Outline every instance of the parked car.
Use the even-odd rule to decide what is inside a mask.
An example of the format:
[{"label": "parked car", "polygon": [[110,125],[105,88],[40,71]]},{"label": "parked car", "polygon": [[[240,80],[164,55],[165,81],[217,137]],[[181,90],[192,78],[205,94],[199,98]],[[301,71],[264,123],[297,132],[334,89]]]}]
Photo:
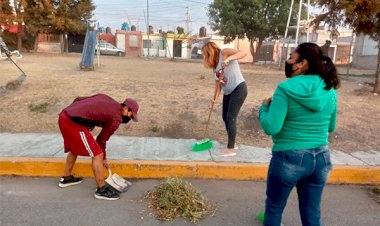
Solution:
[{"label": "parked car", "polygon": [[112,55],[123,56],[125,55],[125,51],[116,47],[113,45],[109,43],[105,42],[100,42],[96,47],[96,51],[95,49],[96,55],[99,50],[100,52],[100,54],[103,55]]}]

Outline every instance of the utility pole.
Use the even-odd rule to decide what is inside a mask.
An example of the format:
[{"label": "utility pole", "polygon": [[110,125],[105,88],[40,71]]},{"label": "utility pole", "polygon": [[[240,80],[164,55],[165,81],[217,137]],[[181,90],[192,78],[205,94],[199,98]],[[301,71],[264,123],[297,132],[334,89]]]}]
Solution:
[{"label": "utility pole", "polygon": [[148,44],[148,58],[150,55],[150,42],[149,35],[150,31],[149,18],[149,0],[147,0],[147,32],[148,42],[147,40]]},{"label": "utility pole", "polygon": [[350,43],[348,58],[347,68],[346,75],[347,79],[349,77],[350,69],[351,55],[351,51],[355,36],[355,34],[356,33],[352,32]]},{"label": "utility pole", "polygon": [[186,23],[186,33],[189,34],[190,32],[189,24],[191,20],[190,21],[189,8],[187,5],[186,10],[187,8],[186,15],[186,21],[185,19]]},{"label": "utility pole", "polygon": [[307,28],[306,32],[307,30],[307,35],[306,42],[309,42],[309,36],[310,22],[309,23],[310,17],[310,0],[308,0],[307,3]]}]

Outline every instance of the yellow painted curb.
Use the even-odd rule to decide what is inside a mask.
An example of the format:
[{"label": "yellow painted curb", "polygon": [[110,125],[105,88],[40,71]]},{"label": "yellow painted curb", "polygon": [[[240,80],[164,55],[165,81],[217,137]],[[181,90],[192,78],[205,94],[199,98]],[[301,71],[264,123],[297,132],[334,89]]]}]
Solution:
[{"label": "yellow painted curb", "polygon": [[[132,178],[163,178],[171,176],[180,176],[188,178],[223,179],[246,180],[258,180],[265,181],[267,174],[268,164],[237,163],[223,162],[189,162],[167,161],[123,160],[109,160],[109,163],[113,169],[113,172],[125,177]],[[58,177],[62,175],[65,162],[65,158],[34,158],[12,157],[0,157],[0,175],[40,176],[45,176]],[[336,165],[332,171],[328,183],[335,183],[360,184],[375,184],[380,183],[380,167],[360,166],[344,166]],[[78,159],[73,171],[76,176],[93,177],[90,159]]]}]

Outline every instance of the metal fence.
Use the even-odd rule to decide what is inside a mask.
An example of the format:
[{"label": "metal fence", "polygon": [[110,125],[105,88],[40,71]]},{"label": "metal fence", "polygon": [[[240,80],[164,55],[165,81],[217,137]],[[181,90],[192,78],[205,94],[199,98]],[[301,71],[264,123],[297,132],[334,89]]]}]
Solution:
[{"label": "metal fence", "polygon": [[59,43],[60,41],[60,35],[50,34],[38,34],[38,42],[42,42],[55,43]]}]

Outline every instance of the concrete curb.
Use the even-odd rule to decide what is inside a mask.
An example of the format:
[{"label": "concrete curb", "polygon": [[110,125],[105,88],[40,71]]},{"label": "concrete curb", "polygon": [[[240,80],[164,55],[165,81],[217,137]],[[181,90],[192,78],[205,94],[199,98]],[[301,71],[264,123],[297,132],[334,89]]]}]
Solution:
[{"label": "concrete curb", "polygon": [[[187,178],[220,179],[247,180],[258,180],[265,181],[267,174],[268,164],[250,163],[212,162],[193,162],[171,161],[122,160],[109,160],[109,163],[113,169],[113,172],[128,178],[165,178],[171,176],[179,176]],[[65,162],[65,158],[40,158],[18,157],[0,157],[0,175],[29,176],[41,176],[60,177],[63,171]],[[329,178],[328,183],[347,184],[380,184],[380,167],[376,166],[355,166],[335,165],[333,170]],[[73,171],[74,175],[86,177],[93,177],[90,159],[78,159]]]}]

